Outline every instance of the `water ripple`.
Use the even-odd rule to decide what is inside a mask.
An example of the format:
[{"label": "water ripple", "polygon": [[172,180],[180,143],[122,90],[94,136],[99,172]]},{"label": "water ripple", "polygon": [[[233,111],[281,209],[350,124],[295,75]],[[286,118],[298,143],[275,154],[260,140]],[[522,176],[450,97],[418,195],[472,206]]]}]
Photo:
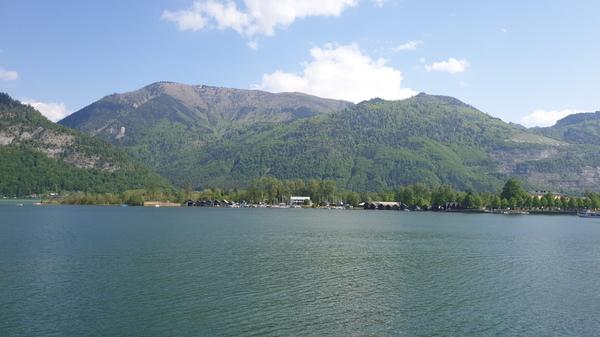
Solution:
[{"label": "water ripple", "polygon": [[28,214],[7,213],[13,219],[0,225],[0,330],[10,335],[276,336],[297,335],[391,336],[404,335],[596,335],[599,328],[600,295],[595,291],[600,281],[600,231],[597,226],[564,217],[511,217],[475,215],[353,211],[349,212],[247,210],[115,208],[87,207],[47,207]]}]

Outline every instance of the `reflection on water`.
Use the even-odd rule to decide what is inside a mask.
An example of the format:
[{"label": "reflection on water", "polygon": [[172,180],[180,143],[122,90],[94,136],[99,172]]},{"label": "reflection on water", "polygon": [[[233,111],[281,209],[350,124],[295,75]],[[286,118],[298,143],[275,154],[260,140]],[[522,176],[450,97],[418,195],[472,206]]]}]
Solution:
[{"label": "reflection on water", "polygon": [[142,335],[146,336],[249,335],[273,336],[304,335],[394,336],[399,335],[596,335],[600,324],[597,313],[600,306],[596,288],[600,283],[600,222],[568,216],[511,216],[480,214],[456,214],[357,210],[353,211],[250,209],[140,208],[64,206],[0,206],[0,330],[7,335]]}]

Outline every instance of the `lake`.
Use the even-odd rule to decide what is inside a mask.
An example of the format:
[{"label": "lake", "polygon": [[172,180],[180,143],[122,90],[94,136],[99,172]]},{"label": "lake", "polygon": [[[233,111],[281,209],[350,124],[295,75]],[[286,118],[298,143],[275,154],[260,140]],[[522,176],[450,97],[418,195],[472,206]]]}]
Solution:
[{"label": "lake", "polygon": [[0,205],[0,334],[4,336],[279,336],[463,336],[467,335],[590,336],[600,335],[600,220],[570,216],[474,214],[352,210],[179,208],[30,205],[17,207],[8,200]]}]

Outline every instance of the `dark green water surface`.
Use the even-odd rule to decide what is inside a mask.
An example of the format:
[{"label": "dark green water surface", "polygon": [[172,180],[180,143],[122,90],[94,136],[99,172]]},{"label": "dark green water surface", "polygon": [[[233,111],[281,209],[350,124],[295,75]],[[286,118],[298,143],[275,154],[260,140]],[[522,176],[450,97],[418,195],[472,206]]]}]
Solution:
[{"label": "dark green water surface", "polygon": [[600,221],[567,216],[463,214],[352,210],[168,208],[130,207],[43,206],[2,204],[0,208],[0,336],[425,336],[506,335],[525,336],[600,336]]}]

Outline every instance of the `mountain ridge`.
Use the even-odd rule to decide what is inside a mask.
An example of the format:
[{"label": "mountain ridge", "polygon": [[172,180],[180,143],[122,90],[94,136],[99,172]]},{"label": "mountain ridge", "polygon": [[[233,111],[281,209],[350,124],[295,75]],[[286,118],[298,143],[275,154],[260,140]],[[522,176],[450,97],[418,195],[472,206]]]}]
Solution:
[{"label": "mountain ridge", "polygon": [[[157,91],[132,110],[102,109],[120,100],[134,104],[132,98],[112,95],[73,114],[72,122],[81,117],[89,120],[70,124],[75,128],[90,132],[115,144],[177,185],[191,184],[197,189],[212,187],[231,188],[248,186],[253,179],[269,176],[281,179],[322,179],[335,180],[339,187],[358,191],[386,189],[420,182],[432,185],[451,185],[458,189],[497,190],[509,176],[517,176],[528,186],[539,188],[581,190],[600,184],[600,161],[595,154],[600,148],[588,144],[574,145],[555,137],[508,124],[453,97],[421,93],[405,100],[389,101],[378,98],[356,104],[332,100],[324,100],[304,94],[273,94],[255,91],[202,86],[191,86],[161,82],[144,87]],[[280,107],[304,108],[285,101],[290,98],[313,100],[304,106],[310,113],[297,117]],[[197,102],[216,102],[217,98],[221,99],[219,108],[206,115]],[[95,117],[110,122],[106,124],[91,126]],[[249,96],[256,105],[248,107],[244,98]],[[314,110],[314,104],[325,106],[330,110]],[[196,102],[181,100],[191,95]],[[195,97],[206,92],[208,97]],[[249,116],[248,111],[258,113]],[[97,114],[93,118],[85,114]],[[258,97],[271,100],[262,101]]]},{"label": "mountain ridge", "polygon": [[[222,132],[231,126],[249,121],[282,122],[299,118],[309,117],[354,105],[350,102],[321,98],[301,93],[271,93],[257,90],[235,89],[198,85],[187,85],[171,82],[156,82],[138,90],[129,93],[108,95],[58,122],[60,124],[72,127],[76,125],[78,130],[95,135],[100,135],[109,140],[119,134],[113,130],[103,134],[104,130],[119,119],[131,114],[135,114],[136,110],[151,101],[165,95],[182,104],[178,111],[192,119],[196,118],[198,122],[204,122],[204,126],[216,133]],[[120,130],[120,126],[115,126],[116,130]]]}]

